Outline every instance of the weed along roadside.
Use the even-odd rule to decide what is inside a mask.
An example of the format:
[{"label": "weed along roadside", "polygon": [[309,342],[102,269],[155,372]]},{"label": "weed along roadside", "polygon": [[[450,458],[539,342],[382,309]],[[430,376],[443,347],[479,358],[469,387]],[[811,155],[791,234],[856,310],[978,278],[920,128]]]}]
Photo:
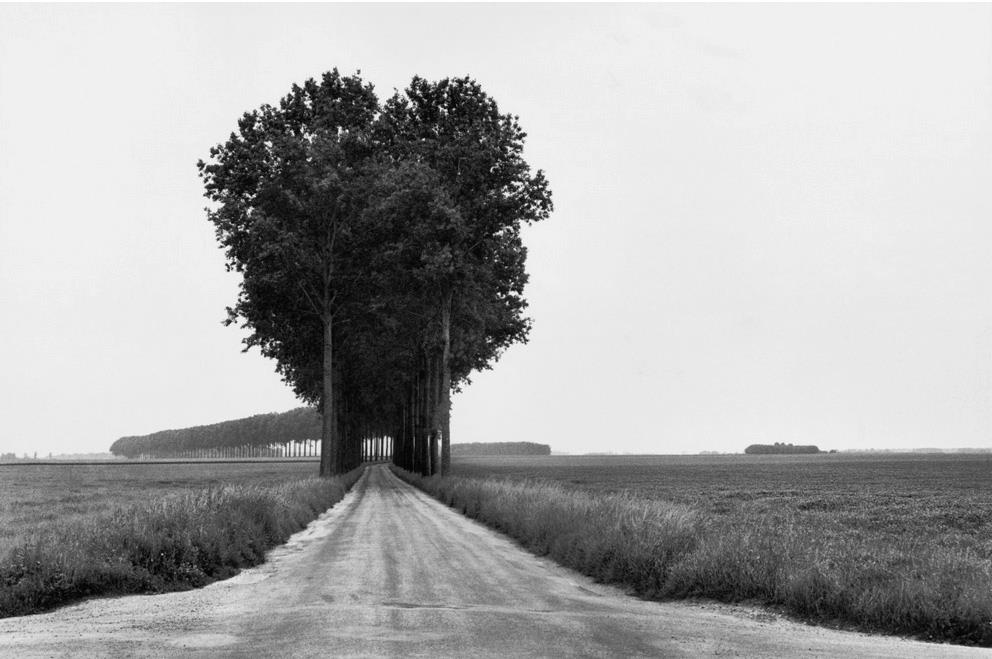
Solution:
[{"label": "weed along roadside", "polygon": [[334,478],[310,478],[273,485],[224,485],[171,496],[56,526],[18,544],[0,563],[0,617],[23,615],[47,610],[88,597],[173,591],[199,587],[234,575],[238,570],[264,562],[266,550],[282,543],[344,497],[365,470],[360,468]]},{"label": "weed along roadside", "polygon": [[571,490],[552,482],[442,476],[423,477],[392,466],[397,476],[466,515],[512,537],[529,550],[604,582],[627,587],[642,597],[663,600],[705,598],[731,603],[744,601],[770,606],[806,621],[857,628],[863,631],[906,635],[933,641],[992,647],[992,577],[977,558],[917,547],[912,550],[883,544],[876,538],[834,534],[799,524],[771,523],[759,516],[728,522],[686,505],[621,494],[593,494]]}]

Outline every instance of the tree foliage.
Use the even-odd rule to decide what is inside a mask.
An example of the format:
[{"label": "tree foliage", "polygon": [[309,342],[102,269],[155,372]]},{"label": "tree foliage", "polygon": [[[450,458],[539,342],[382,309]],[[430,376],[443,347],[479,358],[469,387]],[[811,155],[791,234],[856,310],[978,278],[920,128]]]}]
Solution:
[{"label": "tree foliage", "polygon": [[468,382],[472,371],[489,368],[511,344],[526,341],[531,322],[525,315],[526,251],[521,238],[522,225],[546,218],[553,208],[543,172],[532,173],[522,155],[525,134],[513,115],[501,114],[496,103],[469,77],[430,82],[415,76],[409,87],[380,105],[370,84],[335,70],[293,88],[276,106],[266,105],[241,117],[237,131],[198,164],[212,207],[207,212],[227,257],[227,267],[244,275],[239,295],[227,318],[250,331],[244,345],[276,360],[278,370],[303,400],[318,405],[322,413],[322,474],[349,470],[361,456],[358,447],[364,438],[391,436],[399,464],[426,473],[446,469],[450,436],[450,392]]}]

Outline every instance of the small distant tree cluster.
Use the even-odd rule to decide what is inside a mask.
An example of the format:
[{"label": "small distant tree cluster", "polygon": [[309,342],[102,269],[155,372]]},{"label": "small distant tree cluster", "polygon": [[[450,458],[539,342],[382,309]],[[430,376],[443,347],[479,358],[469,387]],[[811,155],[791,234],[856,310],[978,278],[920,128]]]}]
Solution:
[{"label": "small distant tree cluster", "polygon": [[527,278],[521,226],[547,218],[553,207],[543,172],[532,173],[522,154],[525,135],[515,116],[503,113],[475,80],[465,77],[431,82],[418,77],[382,104],[360,75],[342,76],[335,70],[295,86],[280,102],[245,114],[227,141],[212,148],[198,167],[212,206],[207,213],[226,252],[228,269],[243,274],[240,293],[226,320],[249,330],[245,350],[254,346],[277,362],[277,369],[302,400],[318,406],[322,416],[320,474],[331,476],[358,464],[365,438],[390,436],[397,465],[426,474],[448,471],[450,456],[450,396],[477,370],[490,368],[507,346],[526,340],[530,326],[523,291]]},{"label": "small distant tree cluster", "polygon": [[817,446],[811,445],[796,445],[777,442],[771,445],[765,444],[753,444],[745,448],[745,454],[816,454],[821,452]]},{"label": "small distant tree cluster", "polygon": [[[148,435],[123,437],[114,442],[110,448],[113,454],[129,458],[148,457],[162,458],[169,457],[179,457],[194,452],[205,457],[238,457],[255,453],[252,449],[280,447],[279,454],[286,456],[303,455],[308,453],[305,442],[315,442],[320,438],[321,416],[311,407],[301,407],[287,412],[254,415],[250,417],[201,426],[160,431]],[[235,451],[231,449],[250,449],[246,451]]]}]

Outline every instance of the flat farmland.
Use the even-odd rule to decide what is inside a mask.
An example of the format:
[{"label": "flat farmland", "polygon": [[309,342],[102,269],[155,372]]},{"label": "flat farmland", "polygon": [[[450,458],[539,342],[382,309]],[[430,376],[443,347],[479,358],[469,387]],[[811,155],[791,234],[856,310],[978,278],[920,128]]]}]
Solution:
[{"label": "flat farmland", "polygon": [[[666,598],[700,597],[767,604],[806,620],[969,644],[992,645],[992,456],[980,454],[829,454],[809,456],[580,456],[458,458],[451,470],[467,484],[449,488],[448,498],[531,546],[600,579],[621,582],[648,596]],[[546,540],[545,527],[561,526],[555,537]],[[641,543],[650,547],[643,556],[630,557]],[[528,522],[543,515],[539,528]],[[602,519],[586,522],[596,510]]]},{"label": "flat farmland", "polygon": [[850,531],[863,532],[975,551],[987,559],[992,559],[992,454],[826,454],[786,456],[539,456],[455,458],[452,472],[459,476],[551,481],[570,489],[603,494],[626,493],[633,496],[686,504],[724,522],[800,523],[836,532]]},{"label": "flat farmland", "polygon": [[137,504],[151,503],[171,495],[234,484],[267,486],[315,476],[318,468],[316,461],[255,462],[204,462],[174,463],[150,462],[5,464],[0,466],[0,561],[14,545],[40,532]]}]

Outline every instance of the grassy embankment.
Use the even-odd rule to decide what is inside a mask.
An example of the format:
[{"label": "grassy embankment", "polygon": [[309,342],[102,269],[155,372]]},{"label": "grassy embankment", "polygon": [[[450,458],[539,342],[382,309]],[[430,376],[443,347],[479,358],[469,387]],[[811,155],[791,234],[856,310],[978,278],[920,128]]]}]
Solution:
[{"label": "grassy embankment", "polygon": [[[662,599],[701,597],[730,602],[747,601],[771,606],[806,620],[967,644],[992,645],[992,547],[986,534],[971,532],[989,520],[952,508],[969,504],[955,497],[942,511],[924,498],[908,500],[898,492],[887,511],[886,494],[842,492],[831,484],[844,464],[819,473],[815,464],[793,481],[808,486],[783,497],[767,480],[754,480],[745,493],[740,487],[750,465],[715,463],[711,465],[686,464],[681,478],[718,490],[736,481],[740,500],[732,505],[724,496],[699,493],[695,500],[667,501],[626,491],[605,492],[602,480],[585,491],[573,468],[556,474],[570,481],[555,482],[533,478],[556,473],[554,469],[524,468],[502,478],[456,477],[425,479],[399,472],[404,478],[449,505],[520,541],[525,547],[604,582],[624,585],[643,597]],[[916,525],[898,516],[910,509],[930,530],[915,532]],[[771,462],[760,468],[785,478],[790,465]],[[622,468],[612,475],[613,487],[621,482]],[[588,464],[585,470],[603,470],[603,465]],[[847,498],[862,509],[846,509]],[[925,480],[916,474],[916,487],[924,487]],[[885,482],[895,490],[895,477]]]},{"label": "grassy embankment", "polygon": [[197,587],[235,574],[239,569],[263,562],[265,551],[282,543],[339,500],[361,475],[361,469],[334,479],[311,478],[271,482],[268,478],[246,478],[248,482],[187,489],[158,498],[144,496],[142,504],[99,506],[97,512],[66,515],[43,528],[25,529],[0,558],[0,617],[38,612],[90,596],[171,591]]},{"label": "grassy embankment", "polygon": [[117,463],[61,463],[0,465],[0,563],[10,550],[46,530],[74,521],[84,521],[96,515],[112,513],[119,508],[142,502],[156,501],[168,496],[233,484],[267,487],[310,477],[317,473],[317,461],[256,462],[252,461],[219,463],[215,462],[168,463],[145,461],[122,461]]}]

